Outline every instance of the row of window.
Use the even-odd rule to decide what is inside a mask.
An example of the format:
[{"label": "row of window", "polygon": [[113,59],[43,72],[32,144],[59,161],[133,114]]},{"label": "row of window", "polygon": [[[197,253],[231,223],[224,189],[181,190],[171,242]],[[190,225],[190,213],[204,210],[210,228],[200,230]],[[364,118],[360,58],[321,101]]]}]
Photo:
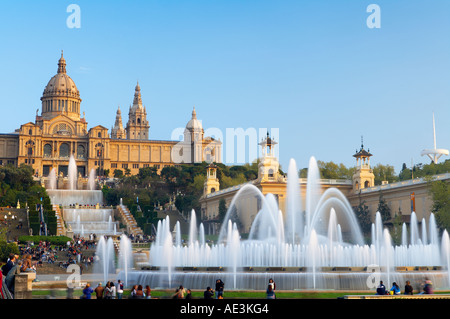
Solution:
[{"label": "row of window", "polygon": [[66,111],[78,113],[80,112],[80,104],[79,102],[64,100],[57,99],[53,100],[47,100],[43,101],[43,112],[62,111]]},{"label": "row of window", "polygon": [[0,160],[0,166],[3,165],[9,164],[13,164],[14,166],[15,162],[14,160]]},{"label": "row of window", "polygon": [[[70,145],[67,143],[62,143],[59,148],[59,157],[66,158],[70,157]],[[77,145],[77,150],[76,154],[77,158],[86,158],[86,150],[85,146],[80,144],[81,145]],[[44,157],[49,158],[53,157],[53,148],[51,144],[45,144],[44,147]]]},{"label": "row of window", "polygon": [[[120,168],[127,169],[129,168],[129,164],[127,163],[122,163]],[[135,163],[131,165],[133,169],[138,169],[140,168],[140,164]],[[111,163],[111,168],[114,169],[118,168],[118,163]],[[159,164],[154,164],[153,167],[160,169],[161,167],[161,165]],[[150,167],[150,164],[143,164],[142,168],[146,168]],[[163,168],[164,166],[164,165],[162,166]]]}]

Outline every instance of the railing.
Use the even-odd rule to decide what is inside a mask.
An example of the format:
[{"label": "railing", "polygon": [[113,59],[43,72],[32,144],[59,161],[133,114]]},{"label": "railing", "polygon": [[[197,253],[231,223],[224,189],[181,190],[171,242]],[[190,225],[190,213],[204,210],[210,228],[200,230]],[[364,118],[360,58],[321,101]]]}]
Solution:
[{"label": "railing", "polygon": [[[361,189],[361,193],[365,193],[370,192],[383,190],[396,188],[400,187],[411,186],[419,184],[427,183],[429,179],[421,178],[416,178],[416,179],[397,182],[395,183],[376,186],[368,188],[365,188]],[[445,180],[450,179],[450,173],[443,173],[445,174],[441,174],[432,176],[432,180]]]},{"label": "railing", "polygon": [[[251,181],[245,183],[229,187],[209,194],[205,196],[207,198],[219,195],[228,193],[233,191],[238,190],[244,186],[247,185],[256,183],[256,181]],[[352,180],[342,179],[319,179],[319,184],[332,185],[346,185],[351,186],[352,184]],[[302,184],[307,184],[307,178],[299,178],[299,183]],[[287,183],[287,179],[283,178],[283,182]]]}]

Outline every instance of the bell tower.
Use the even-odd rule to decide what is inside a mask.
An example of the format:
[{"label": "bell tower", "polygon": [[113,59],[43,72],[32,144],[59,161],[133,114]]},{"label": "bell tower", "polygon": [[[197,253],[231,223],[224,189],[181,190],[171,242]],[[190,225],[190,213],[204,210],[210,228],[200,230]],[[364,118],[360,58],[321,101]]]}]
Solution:
[{"label": "bell tower", "polygon": [[369,151],[369,149],[366,151],[363,144],[363,139],[361,136],[361,147],[359,151],[357,149],[355,154],[352,156],[356,158],[356,170],[353,176],[353,190],[356,192],[363,188],[373,187],[375,185],[374,182],[375,177],[372,170],[370,166],[370,158],[372,155]]},{"label": "bell tower", "polygon": [[262,148],[262,157],[258,165],[258,178],[261,182],[270,181],[277,181],[279,176],[279,163],[277,159],[274,154],[274,147],[277,143],[270,137],[268,131],[266,138],[259,143]]},{"label": "bell tower", "polygon": [[116,114],[116,118],[114,126],[111,130],[111,138],[114,139],[125,139],[126,137],[126,133],[124,128],[123,127],[121,113],[120,107],[119,106]]},{"label": "bell tower", "polygon": [[129,110],[129,119],[126,128],[127,139],[138,140],[148,140],[149,126],[147,119],[147,114],[145,106],[143,106],[142,101],[140,87],[138,82],[135,89],[133,104]]},{"label": "bell tower", "polygon": [[207,176],[206,180],[204,184],[204,195],[208,195],[208,194],[216,192],[220,189],[220,185],[219,181],[217,177],[217,169],[218,167],[214,164],[212,163],[207,166]]}]

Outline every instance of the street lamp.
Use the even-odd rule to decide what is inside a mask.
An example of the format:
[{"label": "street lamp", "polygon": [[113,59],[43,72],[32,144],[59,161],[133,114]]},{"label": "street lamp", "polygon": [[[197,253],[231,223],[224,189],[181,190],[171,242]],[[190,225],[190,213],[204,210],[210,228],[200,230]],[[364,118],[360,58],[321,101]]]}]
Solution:
[{"label": "street lamp", "polygon": [[6,224],[7,227],[6,232],[6,239],[7,243],[9,241],[10,227],[12,223],[12,221],[16,219],[17,217],[16,215],[12,214],[10,213],[12,212],[8,212],[8,214],[5,214],[4,217]]}]

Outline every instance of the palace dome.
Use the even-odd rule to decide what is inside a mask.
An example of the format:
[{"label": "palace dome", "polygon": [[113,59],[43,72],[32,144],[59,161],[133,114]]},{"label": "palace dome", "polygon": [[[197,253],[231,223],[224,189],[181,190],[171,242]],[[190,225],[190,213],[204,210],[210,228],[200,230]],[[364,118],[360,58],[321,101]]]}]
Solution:
[{"label": "palace dome", "polygon": [[66,62],[61,52],[61,57],[58,62],[58,67],[57,74],[52,77],[47,84],[41,97],[42,105],[42,118],[47,120],[55,117],[59,115],[64,114],[74,120],[80,120],[80,107],[81,101],[80,94],[73,80],[66,74]]},{"label": "palace dome", "polygon": [[201,121],[197,119],[195,108],[195,106],[192,112],[192,117],[189,121],[186,126],[186,129],[193,130],[200,130],[204,129],[202,127]]},{"label": "palace dome", "polygon": [[58,62],[58,69],[57,74],[52,77],[49,81],[45,88],[43,93],[43,97],[52,97],[57,96],[66,97],[79,98],[80,96],[79,92],[76,86],[74,81],[67,75],[66,70],[66,61],[61,53],[61,57]]}]

